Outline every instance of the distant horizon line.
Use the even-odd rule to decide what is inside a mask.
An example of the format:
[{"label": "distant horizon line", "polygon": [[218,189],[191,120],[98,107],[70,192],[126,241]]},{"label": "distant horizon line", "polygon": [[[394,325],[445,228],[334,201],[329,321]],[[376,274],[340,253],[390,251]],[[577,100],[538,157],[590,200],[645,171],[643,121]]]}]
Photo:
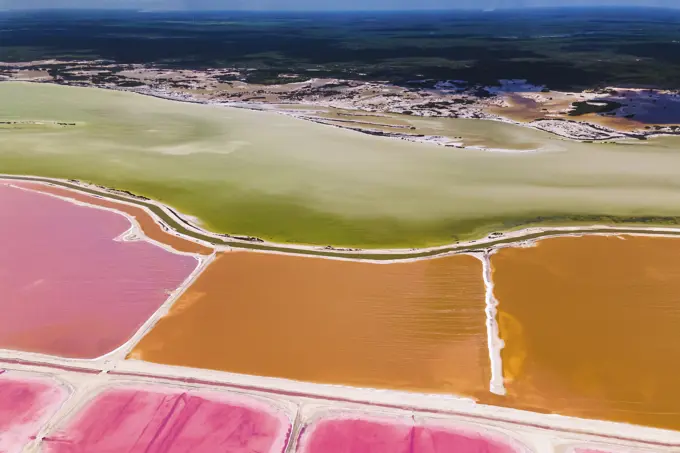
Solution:
[{"label": "distant horizon line", "polygon": [[282,9],[276,10],[248,9],[156,9],[102,7],[104,8],[76,8],[64,7],[42,8],[22,8],[0,9],[0,13],[15,12],[51,12],[55,11],[92,12],[124,12],[147,13],[255,13],[372,13],[416,13],[421,12],[425,13],[448,12],[493,12],[539,10],[629,10],[633,9],[656,10],[678,10],[680,7],[636,5],[581,5],[575,6],[558,5],[552,6],[507,7],[493,8],[441,8],[407,9],[317,9]]}]

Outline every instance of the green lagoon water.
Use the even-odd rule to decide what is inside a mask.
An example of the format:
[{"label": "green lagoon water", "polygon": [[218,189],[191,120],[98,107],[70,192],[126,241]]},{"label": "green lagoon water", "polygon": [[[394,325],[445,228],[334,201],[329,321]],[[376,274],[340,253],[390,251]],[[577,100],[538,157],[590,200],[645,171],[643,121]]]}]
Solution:
[{"label": "green lagoon water", "polygon": [[[504,153],[456,149],[371,136],[307,122],[273,113],[175,102],[115,91],[39,84],[0,82],[0,122],[17,122],[0,125],[0,173],[7,173],[79,179],[140,194],[158,200],[201,220],[204,227],[217,232],[257,236],[275,242],[367,247],[418,247],[444,244],[530,223],[599,223],[619,220],[673,222],[680,216],[680,138],[662,138],[618,144],[584,144],[563,140],[549,134],[512,125],[488,121],[444,119],[422,119],[431,130],[462,135],[466,143],[519,150],[540,149],[544,152]],[[63,126],[54,122],[77,123]]]}]

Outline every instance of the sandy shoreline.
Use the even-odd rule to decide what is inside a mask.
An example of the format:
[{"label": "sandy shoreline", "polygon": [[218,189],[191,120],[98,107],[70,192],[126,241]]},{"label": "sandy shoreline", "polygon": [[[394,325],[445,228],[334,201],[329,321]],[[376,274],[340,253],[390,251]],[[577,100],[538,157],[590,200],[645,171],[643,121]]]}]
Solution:
[{"label": "sandy shoreline", "polygon": [[[169,95],[151,90],[129,89],[125,88],[101,86],[97,88],[128,92],[171,101],[245,109],[257,111],[265,111],[285,115],[301,120],[361,133],[389,138],[478,151],[513,153],[539,152],[543,150],[521,150],[467,146],[457,141],[438,136],[422,136],[400,132],[384,133],[367,128],[344,126],[323,121],[322,118],[309,117],[304,110],[296,111],[278,108],[274,105],[265,103],[236,101],[232,102],[213,102],[185,96],[181,97]],[[563,119],[549,119],[526,122],[517,121],[501,115],[488,113],[473,118],[482,121],[494,121],[549,133],[564,139],[579,142],[604,142],[609,140],[630,138],[638,139],[642,137],[649,138],[660,136],[676,136],[680,134],[671,134],[667,132],[647,131],[643,134],[617,130],[593,123]],[[332,108],[332,106],[322,103],[298,104],[290,103],[290,107],[299,106],[309,107],[310,111],[316,108]],[[376,113],[366,110],[354,109],[358,115],[369,113]],[[34,83],[53,83],[51,82],[30,82]]]},{"label": "sandy shoreline", "polygon": [[[237,108],[281,114],[301,120],[355,132],[388,138],[476,151],[511,153],[545,152],[541,149],[521,150],[514,149],[492,148],[483,146],[467,145],[460,141],[441,136],[430,136],[400,132],[404,127],[391,125],[348,120],[331,122],[327,118],[308,115],[316,109],[326,109],[341,108],[356,112],[356,116],[396,114],[401,114],[397,111],[379,111],[367,110],[351,105],[336,106],[332,103],[321,101],[309,101],[304,103],[286,102],[265,102],[256,100],[246,101],[232,101],[203,99],[187,93],[178,93],[151,88],[130,88],[117,86],[70,83],[58,83],[46,80],[17,80],[7,79],[0,82],[13,82],[49,84],[94,88],[132,93],[171,101],[224,107]],[[662,130],[621,130],[582,118],[578,120],[560,117],[550,117],[536,118],[530,121],[518,121],[502,114],[477,108],[474,115],[468,118],[483,121],[494,121],[549,133],[563,139],[582,143],[599,142],[621,139],[633,139],[644,140],[650,138],[680,135],[680,131]],[[386,132],[370,128],[371,124],[375,126],[388,126],[396,130]],[[447,116],[428,116],[414,115],[413,118],[447,118]]]}]

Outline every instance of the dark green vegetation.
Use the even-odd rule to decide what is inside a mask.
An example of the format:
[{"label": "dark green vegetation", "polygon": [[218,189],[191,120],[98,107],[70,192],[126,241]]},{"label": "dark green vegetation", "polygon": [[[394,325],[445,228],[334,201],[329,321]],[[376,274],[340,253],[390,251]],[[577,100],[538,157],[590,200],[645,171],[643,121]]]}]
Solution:
[{"label": "dark green vegetation", "polygon": [[185,68],[220,67],[253,68],[243,77],[250,82],[279,83],[281,73],[296,73],[300,78],[329,76],[359,79],[385,80],[405,84],[414,79],[458,79],[481,84],[496,84],[498,79],[520,78],[555,89],[571,89],[609,85],[641,85],[677,89],[680,72],[680,11],[659,9],[545,9],[520,11],[408,13],[275,13],[242,13],[212,12],[190,13],[68,12],[0,13],[0,61],[26,61],[47,58],[74,59],[109,59],[121,63],[146,63]]},{"label": "dark green vegetation", "polygon": [[605,113],[613,111],[621,107],[623,104],[617,102],[611,101],[599,101],[585,102],[586,101],[578,102],[574,102],[572,105],[573,110],[569,112],[569,116],[578,116],[587,114],[592,113]]}]

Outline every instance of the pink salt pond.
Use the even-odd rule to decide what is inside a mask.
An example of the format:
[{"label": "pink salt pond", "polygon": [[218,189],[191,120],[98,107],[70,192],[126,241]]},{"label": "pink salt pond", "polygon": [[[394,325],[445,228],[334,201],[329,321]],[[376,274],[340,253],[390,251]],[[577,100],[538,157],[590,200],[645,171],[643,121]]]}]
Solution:
[{"label": "pink salt pond", "polygon": [[94,358],[104,355],[125,343],[168,298],[168,292],[179,287],[198,265],[197,259],[191,256],[176,254],[147,241],[122,241],[116,239],[131,228],[132,224],[123,214],[76,204],[44,194],[24,190],[0,183],[0,313],[0,348],[42,353],[72,358]]},{"label": "pink salt pond", "polygon": [[244,397],[226,399],[208,394],[174,392],[124,388],[106,391],[98,396],[73,418],[66,427],[44,439],[42,453],[70,453],[77,452],[100,453],[254,453],[282,453],[286,447],[291,426],[290,420],[286,414],[259,401]]},{"label": "pink salt pond", "polygon": [[4,373],[0,378],[0,452],[7,453],[19,453],[28,442],[37,435],[39,431],[48,420],[55,413],[68,395],[68,391],[64,388],[49,380],[11,378],[11,373]]},{"label": "pink salt pond", "polygon": [[302,436],[298,449],[298,453],[473,453],[517,453],[525,451],[518,447],[510,439],[506,442],[485,432],[423,425],[414,425],[406,422],[351,419],[324,419],[308,427]]}]

